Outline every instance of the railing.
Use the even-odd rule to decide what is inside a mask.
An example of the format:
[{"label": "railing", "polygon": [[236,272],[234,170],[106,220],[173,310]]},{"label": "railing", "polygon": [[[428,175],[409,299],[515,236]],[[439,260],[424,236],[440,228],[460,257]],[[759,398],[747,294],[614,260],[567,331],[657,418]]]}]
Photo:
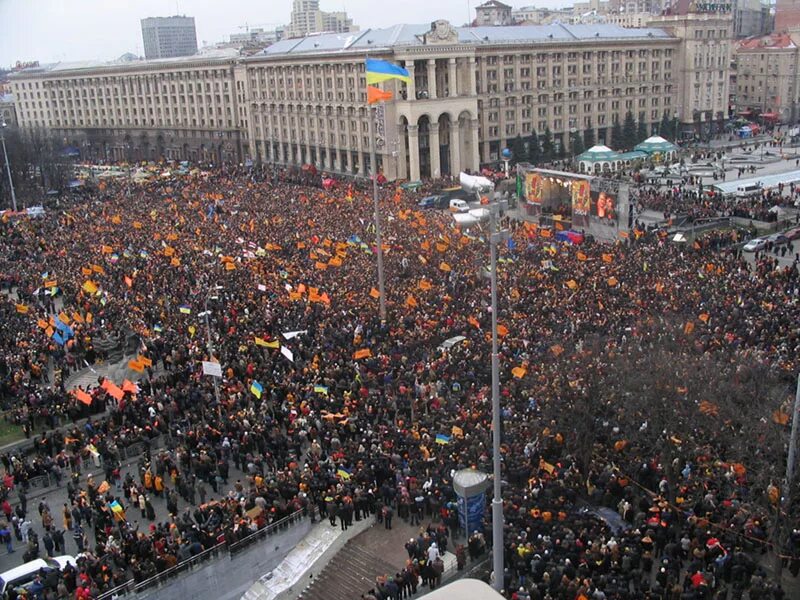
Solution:
[{"label": "railing", "polygon": [[[121,462],[143,454],[147,443],[151,450],[159,450],[165,445],[164,436],[159,435],[146,442],[136,442],[126,447],[119,449],[119,455]],[[35,476],[27,480],[26,485],[26,489],[29,494],[31,490],[47,488],[58,484],[54,475],[48,473]],[[84,463],[83,471],[91,470],[95,467],[93,463],[88,464]],[[70,469],[67,467],[61,477],[62,481],[69,476]],[[18,483],[14,487],[15,491],[22,485]],[[104,463],[101,457],[101,467]]]},{"label": "railing", "polygon": [[147,579],[137,583],[132,579],[99,595],[96,600],[109,600],[133,593],[138,593],[154,587],[158,587],[179,574],[190,571],[199,564],[218,557],[227,548],[230,559],[233,560],[237,554],[260,539],[275,532],[279,529],[285,528],[305,517],[307,513],[306,509],[301,509],[231,544],[224,541]]}]

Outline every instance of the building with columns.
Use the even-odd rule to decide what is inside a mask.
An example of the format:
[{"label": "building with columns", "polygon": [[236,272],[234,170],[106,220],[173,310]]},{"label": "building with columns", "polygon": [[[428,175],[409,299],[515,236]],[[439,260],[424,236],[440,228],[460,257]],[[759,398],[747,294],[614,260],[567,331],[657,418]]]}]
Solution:
[{"label": "building with columns", "polygon": [[[88,154],[118,159],[167,157],[217,161],[243,159],[289,165],[314,164],[322,170],[362,176],[369,172],[370,139],[364,63],[367,56],[402,64],[412,76],[409,84],[393,81],[382,84],[395,97],[377,107],[377,166],[388,179],[415,179],[453,174],[499,160],[501,150],[516,139],[550,131],[556,146],[566,149],[579,133],[608,144],[614,122],[622,122],[628,112],[654,130],[664,116],[681,118],[686,129],[701,128],[708,113],[715,119],[727,109],[727,87],[717,90],[718,77],[728,82],[730,18],[727,25],[689,15],[674,22],[664,17],[664,28],[625,28],[608,24],[523,26],[455,27],[441,20],[428,25],[402,25],[347,34],[330,34],[283,40],[250,57],[226,55],[102,65],[52,65],[24,70],[11,78],[21,125],[53,128]],[[695,85],[695,74],[712,64],[713,74]]]}]

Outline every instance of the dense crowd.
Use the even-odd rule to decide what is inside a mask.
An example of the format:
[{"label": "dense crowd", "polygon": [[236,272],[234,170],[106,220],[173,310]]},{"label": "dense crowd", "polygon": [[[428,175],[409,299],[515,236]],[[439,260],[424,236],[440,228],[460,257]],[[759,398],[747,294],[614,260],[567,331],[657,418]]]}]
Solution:
[{"label": "dense crowd", "polygon": [[[381,192],[389,316],[385,324],[378,318],[371,200],[365,191],[347,183],[323,190],[318,179],[297,173],[217,170],[190,176],[108,184],[88,199],[42,218],[0,223],[0,279],[19,296],[0,298],[0,402],[24,417],[37,441],[35,458],[5,458],[6,491],[45,471],[69,481],[70,504],[48,512],[36,536],[25,535],[31,557],[59,519],[84,552],[49,597],[91,598],[131,577],[140,581],[224,540],[229,543],[298,510],[312,510],[345,526],[376,513],[388,527],[394,514],[422,526],[405,571],[380,580],[365,597],[398,598],[423,582],[435,587],[440,577],[440,555],[457,527],[452,472],[471,465],[491,473],[490,353],[485,231],[458,231],[447,213],[414,210],[418,196],[387,185]],[[767,577],[758,558],[768,550],[780,551],[796,576],[800,561],[800,536],[772,548],[768,535],[775,515],[768,487],[778,481],[786,424],[773,419],[786,395],[759,402],[752,422],[721,426],[728,408],[718,399],[716,411],[696,409],[706,391],[687,365],[674,365],[668,390],[641,397],[679,402],[683,413],[666,441],[647,405],[633,410],[620,363],[644,372],[655,368],[643,358],[661,344],[674,344],[693,360],[713,360],[718,372],[744,381],[751,364],[765,367],[780,387],[798,373],[798,272],[764,257],[751,267],[721,244],[675,245],[654,231],[609,245],[570,246],[541,235],[535,227],[509,221],[514,241],[502,253],[500,315],[507,570],[501,576],[509,598],[710,598],[747,590],[751,598],[783,598],[778,583]],[[65,375],[96,356],[98,341],[136,336],[136,367],[144,372],[136,387],[96,385],[81,399],[64,389]],[[120,448],[163,439],[166,447],[145,452],[135,477],[120,476]],[[217,398],[212,377],[202,374],[209,357],[204,316],[206,310],[215,358],[223,368]],[[107,414],[64,433],[34,431],[107,410]],[[77,475],[81,462],[96,459],[106,469],[103,482]],[[166,499],[170,521],[153,523],[152,496]],[[19,504],[6,514],[9,532],[29,521]],[[486,552],[482,535],[468,531],[470,557]],[[457,334],[467,338],[447,352],[438,347]],[[132,511],[151,523],[147,532],[132,524]],[[750,438],[751,433],[764,447],[751,458]],[[197,509],[178,510],[179,497]],[[231,467],[246,475],[233,482]],[[36,292],[58,288],[57,297]]]}]

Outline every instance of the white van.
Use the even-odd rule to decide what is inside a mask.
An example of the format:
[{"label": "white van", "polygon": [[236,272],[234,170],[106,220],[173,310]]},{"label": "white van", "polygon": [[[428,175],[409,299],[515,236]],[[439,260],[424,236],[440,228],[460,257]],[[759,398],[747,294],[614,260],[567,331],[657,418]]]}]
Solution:
[{"label": "white van", "polygon": [[32,582],[36,576],[43,568],[45,572],[55,570],[61,570],[69,564],[73,566],[77,566],[75,558],[68,555],[64,555],[56,557],[43,559],[39,558],[9,570],[0,574],[0,598],[5,598],[8,591],[15,588],[22,587]]},{"label": "white van", "polygon": [[741,198],[746,198],[761,194],[762,186],[758,183],[751,183],[738,186],[736,192],[736,197]]},{"label": "white van", "polygon": [[450,212],[460,213],[469,212],[469,206],[465,200],[459,199],[451,199],[449,203],[449,208]]}]

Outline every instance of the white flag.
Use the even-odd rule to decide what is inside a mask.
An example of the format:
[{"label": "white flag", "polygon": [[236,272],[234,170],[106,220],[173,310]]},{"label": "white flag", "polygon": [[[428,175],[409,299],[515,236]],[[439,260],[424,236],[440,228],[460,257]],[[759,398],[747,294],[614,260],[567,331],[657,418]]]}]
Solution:
[{"label": "white flag", "polygon": [[218,362],[202,361],[204,375],[210,375],[216,377],[222,377],[222,371],[221,366]]},{"label": "white flag", "polygon": [[298,330],[300,331],[295,331],[281,333],[286,340],[289,340],[302,334],[304,334],[308,333],[308,330]]},{"label": "white flag", "polygon": [[287,348],[288,347],[282,346],[281,347],[281,354],[283,354],[286,358],[292,362],[294,362],[293,355],[292,351]]}]

